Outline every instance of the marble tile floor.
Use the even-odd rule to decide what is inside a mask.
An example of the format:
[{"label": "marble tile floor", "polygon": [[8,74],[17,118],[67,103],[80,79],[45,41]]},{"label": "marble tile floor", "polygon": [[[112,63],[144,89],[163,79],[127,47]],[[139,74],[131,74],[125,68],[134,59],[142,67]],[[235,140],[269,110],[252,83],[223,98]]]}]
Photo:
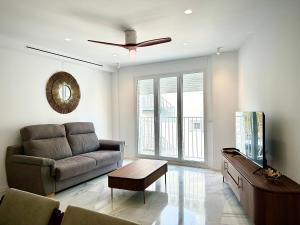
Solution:
[{"label": "marble tile floor", "polygon": [[206,169],[169,165],[167,176],[167,185],[165,188],[164,177],[162,177],[146,189],[146,204],[143,203],[143,196],[141,192],[137,192],[114,189],[114,198],[111,202],[110,188],[107,187],[108,180],[106,175],[99,177],[56,194],[54,198],[61,202],[60,208],[64,211],[68,205],[73,205],[99,212],[145,225],[251,225],[234,195],[228,186],[222,182],[222,175],[218,172]]}]

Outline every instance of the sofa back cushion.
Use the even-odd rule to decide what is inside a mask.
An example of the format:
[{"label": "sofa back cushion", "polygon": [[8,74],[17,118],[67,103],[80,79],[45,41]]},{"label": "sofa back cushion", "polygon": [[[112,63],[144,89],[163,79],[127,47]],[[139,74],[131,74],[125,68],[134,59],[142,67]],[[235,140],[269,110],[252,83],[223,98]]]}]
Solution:
[{"label": "sofa back cushion", "polygon": [[99,141],[95,133],[95,131],[93,123],[87,122],[76,122],[72,123],[68,123],[64,124],[66,129],[67,136],[73,155],[76,155],[98,150],[100,146]]},{"label": "sofa back cushion", "polygon": [[60,225],[138,225],[138,224],[128,221],[114,217],[85,209],[73,206],[68,206],[65,213],[63,217],[62,224]]},{"label": "sofa back cushion", "polygon": [[72,156],[72,152],[69,144],[67,140],[66,135],[65,129],[63,125],[49,124],[44,125],[36,125],[24,127],[20,131],[24,146],[24,153],[27,155],[46,158],[50,158],[56,160]]},{"label": "sofa back cushion", "polygon": [[8,189],[5,194],[2,204],[0,206],[0,224],[7,225],[48,225],[49,221],[54,210],[57,210],[59,207],[59,202],[48,198],[26,192],[13,189]]}]

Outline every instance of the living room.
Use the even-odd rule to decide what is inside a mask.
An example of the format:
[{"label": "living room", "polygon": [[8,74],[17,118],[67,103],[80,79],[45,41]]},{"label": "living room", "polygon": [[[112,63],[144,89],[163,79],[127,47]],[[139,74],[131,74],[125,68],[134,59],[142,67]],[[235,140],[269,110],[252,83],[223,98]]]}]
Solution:
[{"label": "living room", "polygon": [[[300,157],[298,132],[300,121],[298,114],[298,62],[300,27],[300,2],[296,0],[247,0],[211,1],[207,0],[167,1],[73,1],[42,2],[34,0],[25,1],[0,1],[0,73],[1,108],[0,153],[0,196],[4,195],[0,208],[6,204],[5,197],[11,188],[46,196],[46,200],[59,201],[59,210],[67,216],[68,207],[73,206],[119,220],[107,224],[122,224],[125,220],[136,224],[247,224],[300,225],[299,212]],[[27,157],[35,157],[31,163],[49,165],[56,180],[45,188],[35,178],[43,175],[32,173],[24,167],[15,168],[7,158],[10,146],[20,145],[30,149],[28,142],[43,138],[66,138],[69,152],[59,158],[43,156],[40,162],[33,147]],[[252,167],[265,169],[255,174],[247,175],[242,165],[251,165],[250,156],[242,155],[241,149],[237,152],[236,112],[245,112],[263,113],[262,120],[264,163],[254,163]],[[78,172],[72,169],[65,174],[60,171],[58,161],[74,156],[73,136],[82,135],[82,146],[85,147],[97,138],[98,150],[108,152],[104,161],[114,160],[115,166],[93,169],[91,173],[68,175]],[[136,190],[124,187],[133,180],[127,168],[138,171],[146,178],[153,176],[150,183]],[[255,202],[256,197],[245,200],[241,189],[253,190],[249,195],[263,190],[269,193],[280,193],[282,197],[263,197],[264,193],[259,192],[262,202]],[[274,180],[260,173],[267,171],[267,167],[280,172],[281,177]],[[23,157],[17,156],[12,163],[25,163]],[[78,171],[88,170],[88,166],[82,166]],[[130,167],[141,159],[146,161]],[[248,161],[239,162],[240,157]],[[42,125],[35,130],[34,125]],[[76,225],[76,220],[69,223]],[[90,154],[84,151],[79,154]],[[121,177],[126,181],[122,184]]]}]

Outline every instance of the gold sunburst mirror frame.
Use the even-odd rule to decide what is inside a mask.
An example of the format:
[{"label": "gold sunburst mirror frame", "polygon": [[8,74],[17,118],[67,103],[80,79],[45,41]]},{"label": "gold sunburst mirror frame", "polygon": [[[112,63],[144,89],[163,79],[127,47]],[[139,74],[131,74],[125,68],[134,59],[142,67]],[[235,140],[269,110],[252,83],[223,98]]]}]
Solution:
[{"label": "gold sunburst mirror frame", "polygon": [[79,103],[81,95],[80,92],[80,88],[75,78],[70,74],[66,72],[62,71],[61,71],[52,75],[49,79],[47,83],[46,89],[46,93],[47,99],[51,107],[57,112],[62,114],[66,114],[71,112],[75,110]]}]

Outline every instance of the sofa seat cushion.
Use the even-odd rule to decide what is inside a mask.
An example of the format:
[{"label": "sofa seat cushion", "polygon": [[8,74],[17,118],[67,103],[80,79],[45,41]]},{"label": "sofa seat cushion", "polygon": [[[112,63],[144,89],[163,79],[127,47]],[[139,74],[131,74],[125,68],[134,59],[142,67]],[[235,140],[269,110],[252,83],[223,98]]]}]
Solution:
[{"label": "sofa seat cushion", "polygon": [[87,157],[81,156],[72,156],[74,157],[64,158],[66,159],[57,160],[55,163],[55,176],[57,181],[66,179],[74,177],[88,172],[96,168],[97,168],[97,163],[95,159]]},{"label": "sofa seat cushion", "polygon": [[85,122],[75,122],[73,123],[68,123],[64,124],[66,131],[67,137],[72,150],[73,155],[77,155],[81,154],[98,150],[100,146],[99,141],[96,135],[93,123]]},{"label": "sofa seat cushion", "polygon": [[101,151],[96,151],[88,153],[83,154],[80,156],[82,156],[93,159],[97,161],[97,167],[102,167],[110,165],[116,163],[120,160],[121,160],[121,152],[119,151],[103,150],[99,150]]}]

